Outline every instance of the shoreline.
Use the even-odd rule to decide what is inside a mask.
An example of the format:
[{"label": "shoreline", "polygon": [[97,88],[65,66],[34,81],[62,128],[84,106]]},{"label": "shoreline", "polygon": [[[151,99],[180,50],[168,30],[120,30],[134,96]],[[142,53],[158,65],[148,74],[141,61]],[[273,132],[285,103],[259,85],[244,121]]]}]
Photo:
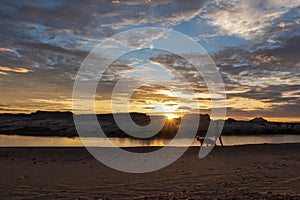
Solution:
[{"label": "shoreline", "polygon": [[[167,146],[171,140],[169,139],[147,139],[117,138],[80,138],[56,137],[58,136],[48,137],[24,136],[13,135],[15,136],[5,135],[0,135],[0,147],[82,147],[86,146],[91,147],[112,147],[112,144],[122,148],[127,147],[147,147],[156,146],[160,147]],[[271,135],[263,135],[259,136],[222,136],[224,146],[234,146],[247,145],[260,144],[258,145],[267,144],[287,144],[300,143],[300,135]],[[179,147],[194,146],[199,147],[199,142],[195,138],[190,145],[190,139],[186,138],[177,138],[174,142],[172,146],[175,147]],[[219,140],[217,140],[216,146],[220,146]]]},{"label": "shoreline", "polygon": [[[106,148],[104,149],[110,148],[114,148],[116,147],[108,146],[102,147],[104,146],[69,146],[0,146],[0,149],[11,149],[9,148],[18,149],[37,149],[41,148],[58,149],[62,149],[67,148],[65,149],[70,149],[75,148],[73,149],[90,148]],[[225,145],[222,147],[219,145],[215,145],[214,148],[221,148],[221,149],[226,147],[227,148],[238,147],[257,146],[272,146],[291,145],[300,145],[300,143],[298,142],[291,142],[289,143],[269,143],[249,144],[245,144],[229,145]],[[117,148],[128,149],[137,149],[142,148],[140,149],[149,148],[161,148],[167,146],[167,145],[163,146],[125,146],[119,147]],[[174,148],[185,148],[188,146],[169,146],[167,147]],[[196,146],[190,146],[187,148],[197,148],[199,149],[200,148],[199,144],[198,146],[194,145]],[[205,146],[202,148],[206,148]]]}]

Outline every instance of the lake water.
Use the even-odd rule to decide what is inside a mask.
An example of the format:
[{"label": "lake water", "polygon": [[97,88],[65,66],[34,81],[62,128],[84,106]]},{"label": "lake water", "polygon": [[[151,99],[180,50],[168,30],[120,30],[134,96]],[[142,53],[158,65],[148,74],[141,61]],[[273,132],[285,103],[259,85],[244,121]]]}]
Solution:
[{"label": "lake water", "polygon": [[[4,135],[0,135],[0,147],[65,147],[79,147],[83,146],[82,142],[80,138],[56,137],[41,137],[23,136],[9,135],[11,136]],[[289,143],[300,143],[300,135],[264,135],[260,136],[222,136],[222,139],[225,146],[241,145],[250,144],[262,144],[266,143],[270,144]],[[163,139],[145,140],[141,140],[126,138],[85,138],[83,142],[89,146],[107,147],[111,146],[111,142],[112,143],[117,146],[122,147],[134,147],[141,146],[139,147],[152,146],[164,146],[168,144],[171,140]],[[176,139],[176,146],[185,146],[189,145],[188,143],[189,139]],[[199,142],[195,140],[191,146],[199,146]],[[216,143],[219,145],[219,142]]]}]

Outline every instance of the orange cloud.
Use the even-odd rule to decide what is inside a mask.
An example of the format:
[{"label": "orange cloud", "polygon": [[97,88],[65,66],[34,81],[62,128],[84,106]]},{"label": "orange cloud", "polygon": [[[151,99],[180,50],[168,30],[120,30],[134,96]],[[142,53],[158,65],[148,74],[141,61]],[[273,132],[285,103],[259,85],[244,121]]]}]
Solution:
[{"label": "orange cloud", "polygon": [[27,73],[31,71],[25,68],[12,68],[5,66],[0,66],[0,74],[8,74],[5,72],[9,72],[22,73]]},{"label": "orange cloud", "polygon": [[281,28],[285,28],[286,24],[284,22],[280,22],[279,27]]},{"label": "orange cloud", "polygon": [[0,53],[1,51],[14,52],[14,50],[8,48],[0,47]]}]

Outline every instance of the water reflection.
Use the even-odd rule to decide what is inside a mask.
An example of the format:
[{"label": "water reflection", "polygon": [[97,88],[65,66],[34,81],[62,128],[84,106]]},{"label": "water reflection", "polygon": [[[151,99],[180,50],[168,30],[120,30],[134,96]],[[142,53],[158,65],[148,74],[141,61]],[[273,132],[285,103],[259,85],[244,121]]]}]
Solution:
[{"label": "water reflection", "polygon": [[[83,146],[82,142],[80,138],[54,137],[43,137],[21,136],[11,135],[13,136],[0,135],[0,147],[6,147],[39,146],[44,147],[48,146],[59,147],[79,147]],[[300,135],[266,135],[262,136],[222,136],[223,142],[225,146],[239,145],[252,144],[261,144],[268,143],[272,144],[283,143],[300,143]],[[89,146],[105,147],[109,147],[113,145],[121,147],[135,147],[139,146],[143,147],[148,146],[164,146],[169,144],[170,139],[139,140],[136,139],[124,138],[85,138],[83,142]],[[185,146],[189,145],[188,139],[181,138],[176,140],[174,146]],[[199,146],[199,142],[195,139],[191,146]],[[216,145],[220,145],[218,141]]]}]

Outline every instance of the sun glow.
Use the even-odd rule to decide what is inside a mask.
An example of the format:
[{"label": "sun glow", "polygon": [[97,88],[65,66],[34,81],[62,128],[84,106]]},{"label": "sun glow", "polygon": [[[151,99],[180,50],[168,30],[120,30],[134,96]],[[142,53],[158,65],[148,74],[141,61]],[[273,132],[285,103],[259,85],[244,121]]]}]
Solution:
[{"label": "sun glow", "polygon": [[172,120],[176,118],[179,118],[179,116],[175,114],[165,114],[165,116],[166,116],[168,120]]}]

